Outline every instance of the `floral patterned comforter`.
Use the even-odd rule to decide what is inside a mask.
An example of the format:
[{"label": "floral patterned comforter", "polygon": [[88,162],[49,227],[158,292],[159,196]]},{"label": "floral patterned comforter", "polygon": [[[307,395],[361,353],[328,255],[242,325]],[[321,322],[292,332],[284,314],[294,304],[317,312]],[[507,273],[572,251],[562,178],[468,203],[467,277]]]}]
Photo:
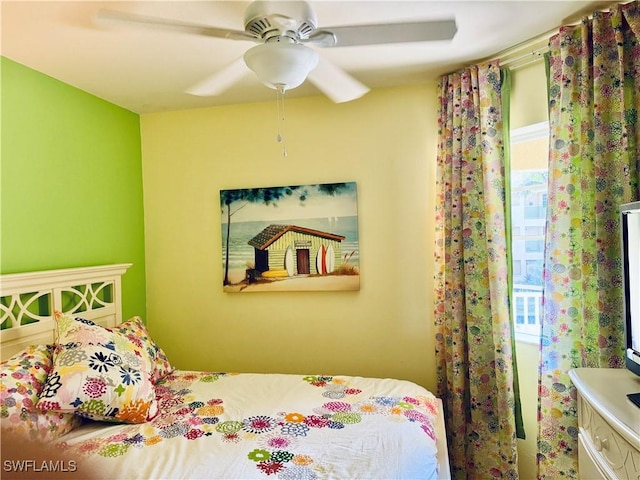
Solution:
[{"label": "floral patterned comforter", "polygon": [[434,426],[438,403],[431,393],[414,383],[398,380],[340,376],[308,376],[269,374],[234,374],[188,371],[176,371],[160,382],[156,388],[161,413],[153,421],[142,424],[117,425],[90,422],[64,436],[60,445],[78,462],[101,478],[141,478],[150,479],[189,478],[223,479],[259,478],[304,479],[327,478],[438,478]]}]

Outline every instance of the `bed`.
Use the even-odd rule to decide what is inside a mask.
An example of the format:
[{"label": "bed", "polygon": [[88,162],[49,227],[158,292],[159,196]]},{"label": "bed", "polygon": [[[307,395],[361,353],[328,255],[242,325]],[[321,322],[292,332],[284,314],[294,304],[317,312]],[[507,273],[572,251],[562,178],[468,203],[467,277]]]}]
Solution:
[{"label": "bed", "polygon": [[3,275],[0,280],[0,332],[2,365],[0,391],[3,477],[29,476],[42,471],[69,479],[69,472],[80,472],[83,478],[207,479],[422,478],[450,478],[441,400],[422,387],[409,381],[328,374],[264,374],[175,370],[140,318],[123,319],[121,308],[121,277],[131,265],[123,264]]}]

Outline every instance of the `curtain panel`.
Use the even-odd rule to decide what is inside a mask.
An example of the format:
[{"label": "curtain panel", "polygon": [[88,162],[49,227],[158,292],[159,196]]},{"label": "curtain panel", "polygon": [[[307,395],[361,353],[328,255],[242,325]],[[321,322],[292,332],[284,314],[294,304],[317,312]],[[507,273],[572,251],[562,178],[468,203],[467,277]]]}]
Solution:
[{"label": "curtain panel", "polygon": [[439,83],[439,140],[437,157],[435,315],[438,394],[444,401],[452,474],[457,479],[518,478],[514,386],[514,355],[509,306],[509,282],[505,198],[505,181],[501,95],[501,74],[498,62],[491,62],[442,77]]},{"label": "curtain panel", "polygon": [[622,367],[624,360],[624,329],[622,312],[621,265],[619,205],[639,199],[640,125],[637,118],[640,107],[640,5],[636,2],[617,5],[608,12],[596,12],[577,26],[564,27],[550,39],[548,61],[550,129],[549,178],[543,293],[544,303],[540,349],[538,459],[538,477],[542,479],[578,478],[576,392],[568,377],[569,369],[581,367]]}]

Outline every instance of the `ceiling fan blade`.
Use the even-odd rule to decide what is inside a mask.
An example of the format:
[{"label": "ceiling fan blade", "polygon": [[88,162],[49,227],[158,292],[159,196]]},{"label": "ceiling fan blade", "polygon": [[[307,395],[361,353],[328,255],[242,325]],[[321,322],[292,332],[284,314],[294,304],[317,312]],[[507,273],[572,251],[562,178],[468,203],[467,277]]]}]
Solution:
[{"label": "ceiling fan blade", "polygon": [[[455,20],[443,20],[439,21],[430,21],[384,24],[342,26],[322,28],[310,35],[306,42],[317,43],[321,47],[340,47],[366,45],[450,40],[454,37],[457,31],[457,26]],[[335,37],[335,42],[331,43],[331,36]]]},{"label": "ceiling fan blade", "polygon": [[311,71],[308,76],[308,80],[320,90],[335,103],[341,103],[353,100],[359,98],[368,92],[369,88],[341,69],[322,57],[320,57],[316,68]]},{"label": "ceiling fan blade", "polygon": [[100,22],[126,24],[131,24],[149,27],[157,27],[180,32],[219,38],[237,40],[260,41],[260,39],[243,31],[226,29],[167,19],[117,11],[101,9],[98,13],[96,19]]},{"label": "ceiling fan blade", "polygon": [[214,96],[222,93],[249,72],[242,57],[240,57],[226,67],[187,89],[186,93],[197,96]]}]

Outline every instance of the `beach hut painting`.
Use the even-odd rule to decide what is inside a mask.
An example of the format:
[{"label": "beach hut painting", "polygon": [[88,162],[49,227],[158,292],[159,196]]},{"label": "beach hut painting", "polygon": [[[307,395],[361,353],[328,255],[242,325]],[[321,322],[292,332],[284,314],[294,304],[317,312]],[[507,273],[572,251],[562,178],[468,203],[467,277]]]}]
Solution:
[{"label": "beach hut painting", "polygon": [[359,290],[360,259],[358,246],[357,191],[356,182],[220,190],[223,276],[223,290],[227,292]]}]

